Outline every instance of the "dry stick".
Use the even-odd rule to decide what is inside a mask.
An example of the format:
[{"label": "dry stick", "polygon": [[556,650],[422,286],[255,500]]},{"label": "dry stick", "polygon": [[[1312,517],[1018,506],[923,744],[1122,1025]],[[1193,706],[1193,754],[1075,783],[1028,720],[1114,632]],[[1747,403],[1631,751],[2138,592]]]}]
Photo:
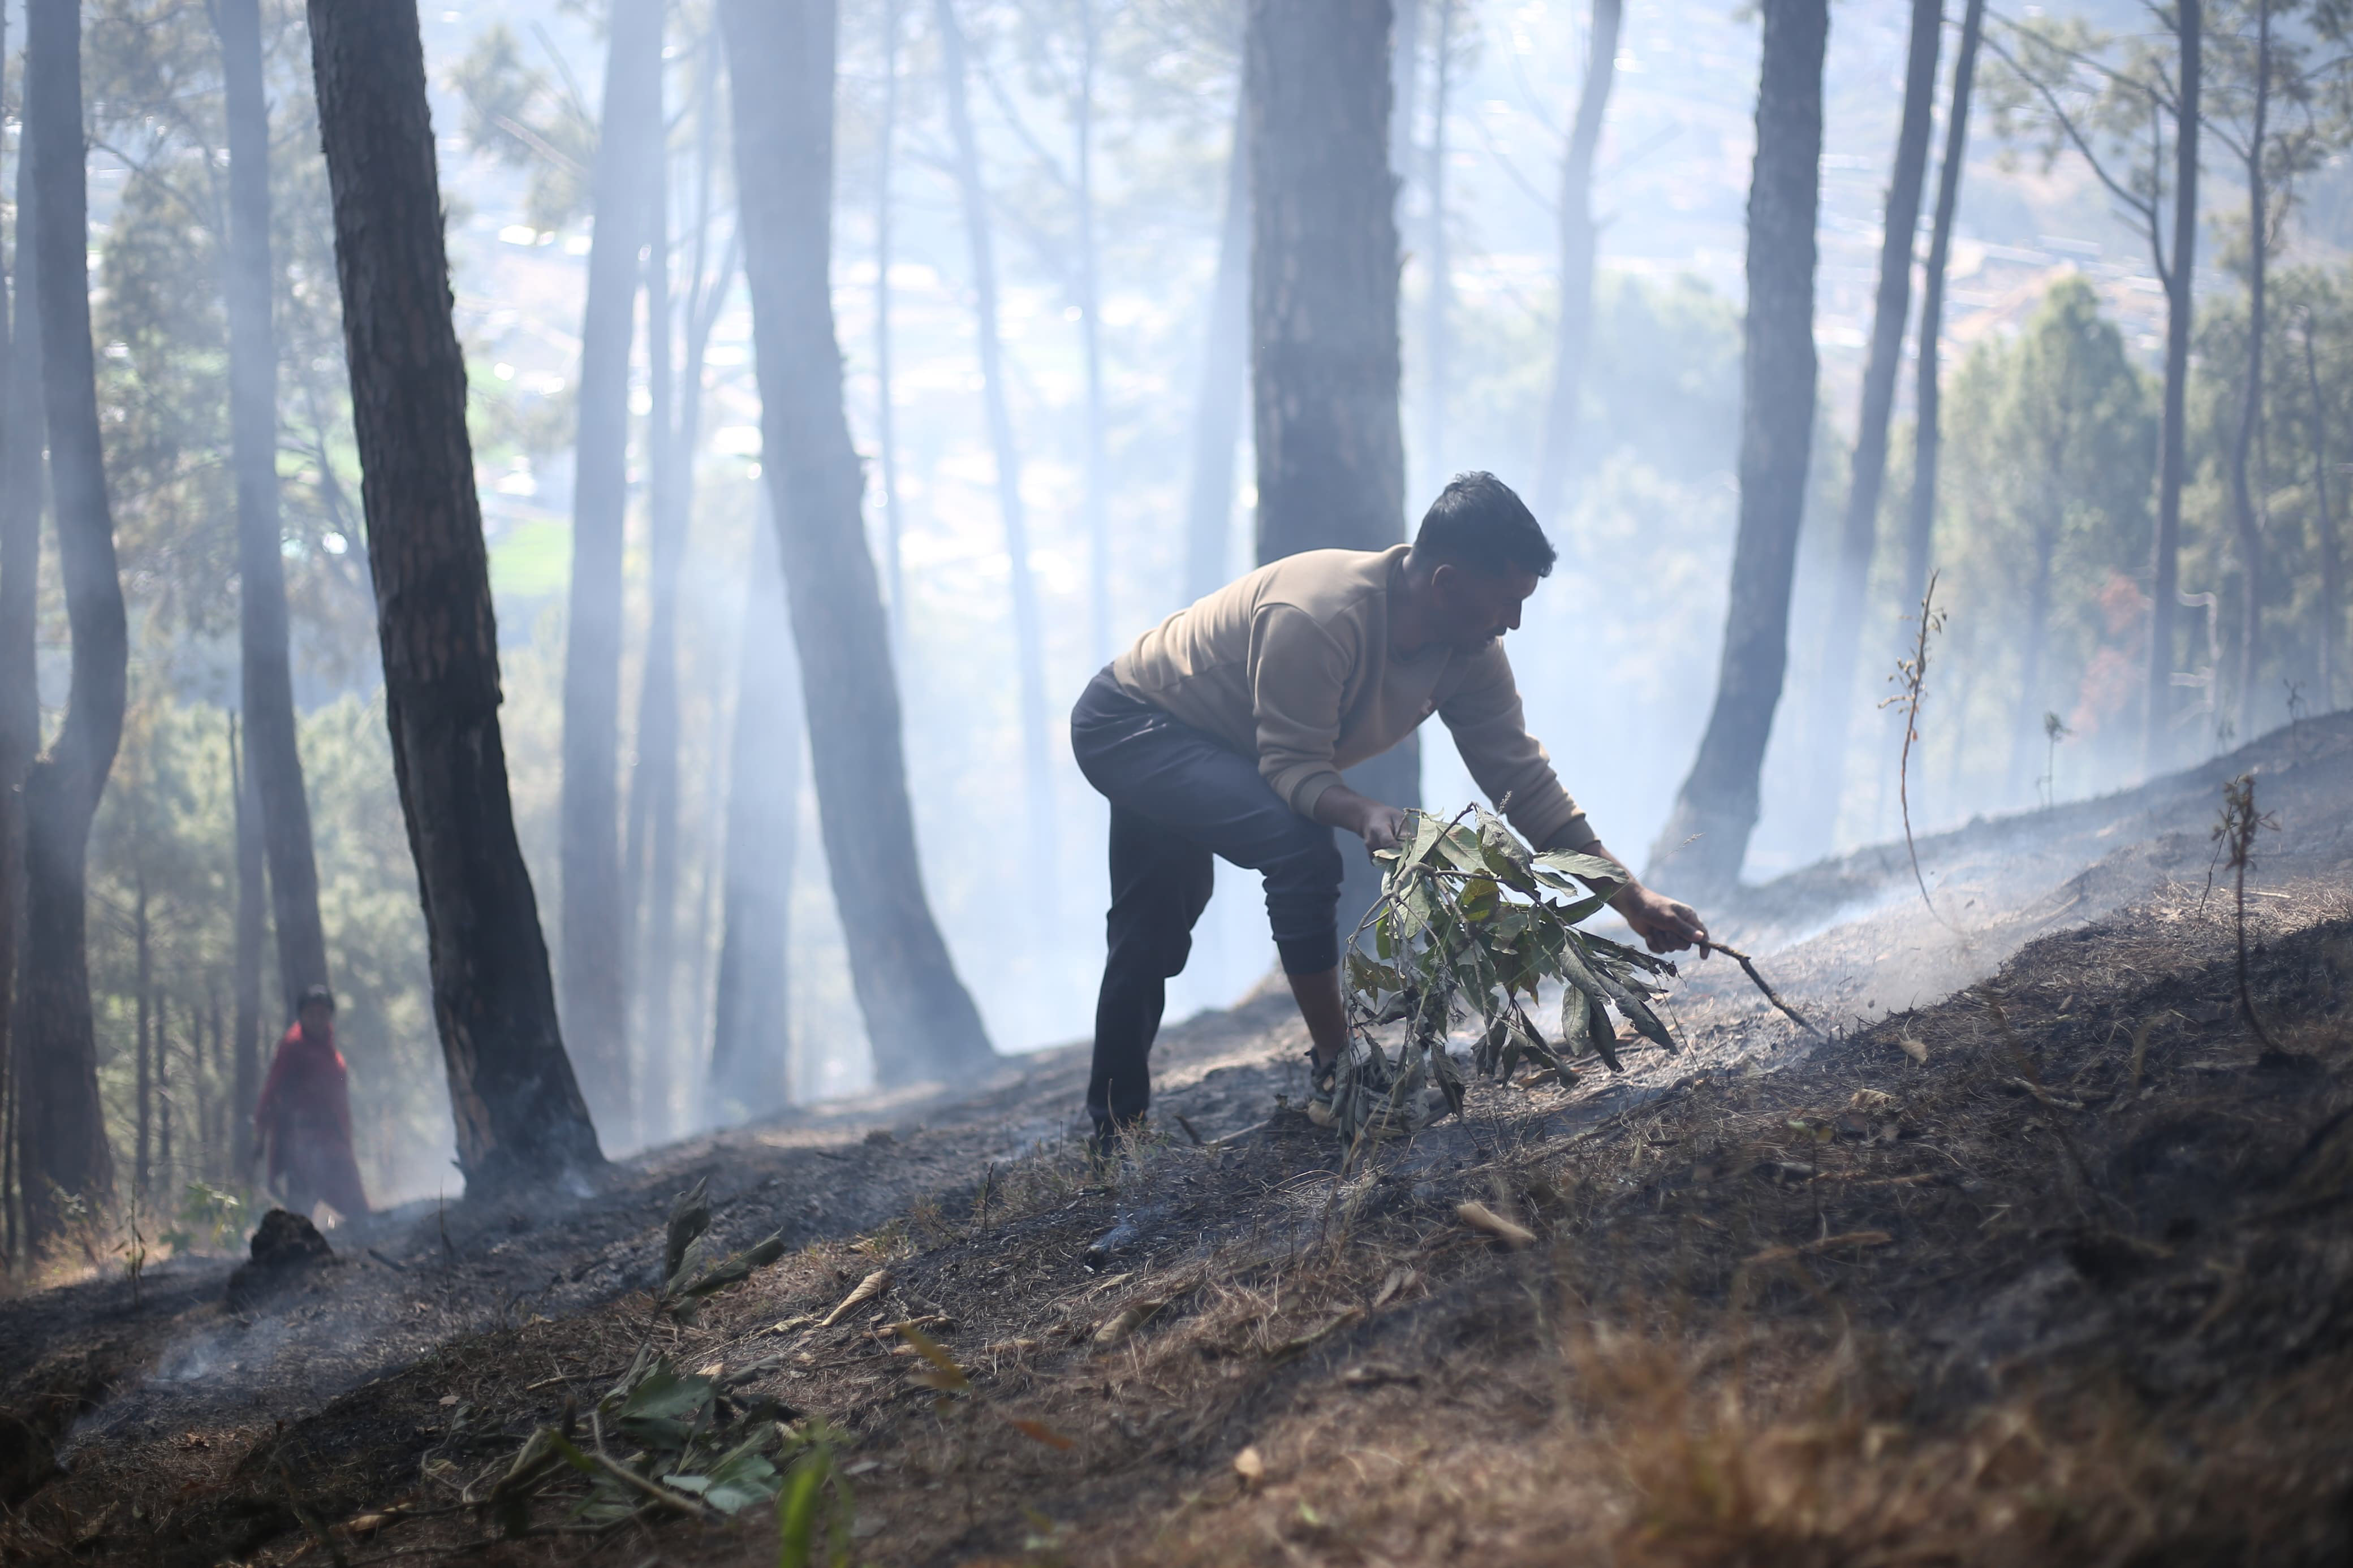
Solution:
[{"label": "dry stick", "polygon": [[1905,712],[1905,732],[1899,766],[1899,797],[1910,862],[1925,903],[1939,922],[1948,924],[1934,904],[1919,864],[1908,802],[1908,762],[1911,750],[1918,739],[1917,721],[1928,661],[1928,643],[1931,633],[1942,629],[1946,616],[1932,606],[1938,574],[1932,570],[1922,597],[1914,658],[1899,660],[1891,679],[1905,689],[1881,701],[1880,707],[1897,706]]},{"label": "dry stick", "polygon": [[1736,962],[1756,986],[1771,1005],[1805,1030],[1819,1038],[1827,1039],[1827,1036],[1780,997],[1762,976],[1750,955],[1722,942],[1704,938],[1698,943],[1704,959],[1710,952],[1720,952]]}]

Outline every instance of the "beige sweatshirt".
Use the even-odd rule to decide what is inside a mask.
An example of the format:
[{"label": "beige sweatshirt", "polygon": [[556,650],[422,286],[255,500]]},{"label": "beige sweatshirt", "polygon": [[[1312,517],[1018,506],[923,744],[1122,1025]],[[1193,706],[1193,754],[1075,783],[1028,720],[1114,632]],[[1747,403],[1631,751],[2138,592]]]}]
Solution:
[{"label": "beige sweatshirt", "polygon": [[1433,644],[1407,658],[1391,649],[1388,636],[1390,596],[1400,584],[1407,545],[1380,552],[1329,550],[1296,553],[1260,568],[1162,621],[1113,662],[1113,676],[1128,694],[1257,758],[1261,776],[1297,813],[1312,816],[1316,801],[1347,768],[1389,749],[1434,713],[1446,723],[1472,777],[1491,800],[1509,799],[1505,815],[1521,835],[1541,848],[1584,848],[1598,837],[1561,784],[1543,747],[1528,734],[1512,670],[1499,640],[1472,654]]}]

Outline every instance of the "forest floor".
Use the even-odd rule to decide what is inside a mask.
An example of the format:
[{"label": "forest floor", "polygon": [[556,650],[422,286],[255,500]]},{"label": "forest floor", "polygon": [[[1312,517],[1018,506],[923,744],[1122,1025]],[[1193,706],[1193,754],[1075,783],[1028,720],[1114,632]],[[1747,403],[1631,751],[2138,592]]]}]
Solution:
[{"label": "forest floor", "polygon": [[[1969,826],[1918,846],[1936,909],[1926,908],[1901,841],[1756,888],[1713,920],[1831,1039],[1814,1042],[1764,1005],[1728,963],[1686,963],[1670,1000],[1682,1053],[1630,1052],[1625,1075],[1474,1087],[1469,1111],[1352,1165],[1299,1114],[1303,1034],[1280,994],[1173,1026],[1157,1054],[1159,1134],[1103,1168],[1071,1141],[1086,1066],[1081,1047],[1021,1058],[977,1093],[880,1096],[663,1149],[617,1165],[596,1193],[408,1208],[332,1233],[336,1260],[230,1309],[227,1258],[188,1258],[0,1303],[0,1562],[731,1563],[776,1560],[776,1512],[570,1525],[554,1493],[517,1518],[543,1533],[501,1542],[480,1500],[540,1425],[580,1423],[642,1350],[723,1383],[731,1418],[789,1408],[831,1424],[861,1563],[2343,1563],[2353,1541],[2353,715],[2304,724],[2132,793]],[[705,1177],[728,1246],[777,1232],[793,1251],[681,1325],[651,1311],[672,1195]],[[2220,783],[2244,771],[2276,819],[2247,884],[2247,963],[2268,1053],[2237,1005],[2238,927],[2227,869],[2208,882]],[[1465,1224],[1465,1203],[1521,1226],[1517,1246]],[[912,1321],[954,1360],[934,1366],[893,1325]],[[826,1325],[852,1287],[881,1271],[881,1293]]]}]

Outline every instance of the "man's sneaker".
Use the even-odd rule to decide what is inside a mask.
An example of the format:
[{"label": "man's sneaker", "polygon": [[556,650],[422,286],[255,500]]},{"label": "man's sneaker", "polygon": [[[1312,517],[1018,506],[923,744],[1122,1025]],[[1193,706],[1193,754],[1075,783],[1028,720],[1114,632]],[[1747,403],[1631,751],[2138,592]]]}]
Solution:
[{"label": "man's sneaker", "polygon": [[1335,1100],[1337,1086],[1339,1057],[1327,1063],[1318,1062],[1312,1046],[1308,1051],[1309,1062],[1310,1091],[1304,1112],[1311,1121],[1319,1128],[1332,1128],[1336,1121]]},{"label": "man's sneaker", "polygon": [[1418,1127],[1419,1121],[1412,1095],[1393,1105],[1394,1070],[1384,1053],[1352,1041],[1345,1056],[1325,1064],[1310,1063],[1311,1084],[1306,1113],[1314,1125],[1334,1130],[1349,1141],[1366,1131],[1375,1138],[1409,1134]]}]

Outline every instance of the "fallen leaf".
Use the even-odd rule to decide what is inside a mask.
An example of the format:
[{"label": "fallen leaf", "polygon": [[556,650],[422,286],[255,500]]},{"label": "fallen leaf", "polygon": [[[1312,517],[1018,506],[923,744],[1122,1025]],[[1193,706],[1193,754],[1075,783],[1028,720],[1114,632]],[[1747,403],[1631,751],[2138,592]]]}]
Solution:
[{"label": "fallen leaf", "polygon": [[1928,1050],[1925,1043],[1915,1037],[1907,1035],[1900,1037],[1898,1043],[1904,1053],[1917,1064],[1925,1066],[1928,1058]]},{"label": "fallen leaf", "polygon": [[700,1368],[697,1375],[708,1378],[716,1378],[723,1374],[723,1362],[713,1362]]},{"label": "fallen leaf", "polygon": [[818,1322],[818,1317],[810,1314],[802,1314],[773,1323],[763,1332],[782,1333]]},{"label": "fallen leaf", "polygon": [[1018,1431],[1036,1441],[1060,1451],[1067,1451],[1074,1447],[1074,1440],[1043,1423],[1022,1418],[1008,1417],[1008,1424]]},{"label": "fallen leaf", "polygon": [[889,1269],[877,1269],[869,1274],[829,1312],[816,1325],[822,1328],[833,1326],[847,1315],[878,1298],[891,1283]]},{"label": "fallen leaf", "polygon": [[1372,1300],[1372,1306],[1377,1309],[1385,1304],[1415,1280],[1415,1272],[1409,1268],[1399,1268],[1390,1271]]},{"label": "fallen leaf", "polygon": [[459,1397],[453,1394],[441,1396],[438,1402],[438,1405],[445,1408],[454,1406],[459,1403]]},{"label": "fallen leaf", "polygon": [[1466,1202],[1456,1205],[1457,1217],[1470,1226],[1496,1238],[1515,1248],[1535,1245],[1538,1238],[1533,1231],[1495,1213],[1485,1205],[1475,1202]]},{"label": "fallen leaf", "polygon": [[1256,1446],[1248,1446],[1238,1452],[1231,1461],[1233,1469],[1246,1483],[1254,1483],[1262,1479],[1265,1473],[1264,1462]]},{"label": "fallen leaf", "polygon": [[1861,1110],[1891,1110],[1898,1105],[1895,1097],[1881,1089],[1863,1088],[1855,1090],[1850,1100],[1850,1109]]},{"label": "fallen leaf", "polygon": [[1093,1342],[1100,1348],[1115,1344],[1166,1306],[1166,1299],[1147,1298],[1131,1301],[1102,1324],[1093,1333]]}]

